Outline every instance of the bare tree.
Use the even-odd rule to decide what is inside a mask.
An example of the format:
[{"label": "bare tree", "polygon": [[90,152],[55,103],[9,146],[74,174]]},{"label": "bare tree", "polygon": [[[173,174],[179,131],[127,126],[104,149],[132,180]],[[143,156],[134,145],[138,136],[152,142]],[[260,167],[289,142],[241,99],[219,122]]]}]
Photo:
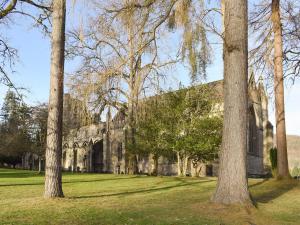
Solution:
[{"label": "bare tree", "polygon": [[287,153],[286,128],[285,121],[284,82],[289,77],[294,82],[295,78],[299,76],[300,72],[300,53],[299,49],[300,39],[297,22],[300,14],[296,12],[300,7],[299,3],[289,0],[282,3],[278,0],[273,0],[270,2],[262,2],[257,5],[256,10],[251,14],[250,24],[259,43],[250,51],[250,60],[255,69],[267,74],[267,78],[271,84],[275,98],[276,142],[278,153],[277,155],[278,159],[278,178],[289,177]]},{"label": "bare tree", "polygon": [[283,67],[285,68],[284,72],[284,77],[292,78],[293,83],[295,79],[300,77],[300,2],[296,1],[288,0],[281,4],[283,13],[284,14],[282,23],[283,35]]},{"label": "bare tree", "polygon": [[[0,4],[0,26],[4,27],[4,29],[8,29],[10,23],[14,23],[14,15],[19,14],[28,18],[34,21],[34,26],[40,26],[46,32],[48,32],[49,19],[51,14],[52,9],[51,6],[47,0],[3,0]],[[18,93],[18,88],[14,84],[10,78],[10,74],[9,73],[14,71],[13,67],[15,62],[18,58],[17,49],[10,46],[9,41],[5,35],[1,34],[0,37],[0,83],[1,83],[9,87],[14,88]]]},{"label": "bare tree", "polygon": [[22,7],[20,7],[19,9],[18,4],[20,4],[22,6],[22,4],[26,4],[40,9],[44,10],[46,17],[40,15],[40,21],[42,21],[44,19],[48,18],[49,11],[51,11],[51,6],[48,5],[46,0],[4,0],[0,5],[0,19],[2,19],[12,13],[19,13],[35,18],[35,17],[22,10]]},{"label": "bare tree", "polygon": [[[162,69],[172,65],[178,61],[177,55],[165,54],[163,57],[158,53],[162,51],[162,38],[157,34],[168,33],[163,31],[163,25],[166,23],[176,1],[171,0],[166,2],[156,1],[150,1],[147,5],[135,4],[135,1],[112,1],[108,3],[102,13],[94,18],[90,18],[90,24],[86,30],[80,29],[72,32],[70,37],[71,47],[69,50],[70,55],[80,56],[83,60],[83,65],[71,78],[71,88],[76,90],[78,96],[86,96],[89,102],[92,102],[96,108],[99,108],[100,113],[107,106],[112,106],[119,110],[126,107],[127,121],[126,119],[127,147],[128,152],[127,163],[127,173],[137,173],[137,164],[136,153],[134,149],[135,141],[135,124],[137,107],[139,99],[147,87],[153,86],[162,75]],[[100,9],[99,3],[95,2],[95,8]]]},{"label": "bare tree", "polygon": [[[251,46],[249,57],[251,65],[258,73],[265,74],[267,80],[272,84],[274,80],[274,40],[275,36],[273,28],[273,22],[272,18],[274,14],[272,12],[272,1],[261,1],[254,4],[251,11],[249,24],[251,29],[251,35],[255,41],[253,46]],[[294,82],[295,78],[300,77],[300,51],[299,47],[300,41],[299,27],[300,15],[300,3],[297,1],[288,0],[279,2],[279,11],[281,28],[282,44],[282,57],[283,73],[284,79],[289,78]]]},{"label": "bare tree", "polygon": [[64,63],[65,43],[65,24],[66,4],[65,0],[53,0],[53,19],[52,42],[51,64],[50,79],[50,86],[49,105],[48,112],[47,135],[46,161],[45,176],[45,190],[44,197],[46,198],[63,197],[62,184],[61,162],[62,152],[62,126],[63,104]]},{"label": "bare tree", "polygon": [[240,204],[251,203],[248,188],[246,169],[247,135],[248,90],[247,86],[248,70],[248,30],[247,1],[241,0],[224,0],[224,43],[223,47],[224,67],[224,118],[222,142],[218,179],[216,191],[213,197],[213,202],[227,204],[232,204],[236,203]]}]

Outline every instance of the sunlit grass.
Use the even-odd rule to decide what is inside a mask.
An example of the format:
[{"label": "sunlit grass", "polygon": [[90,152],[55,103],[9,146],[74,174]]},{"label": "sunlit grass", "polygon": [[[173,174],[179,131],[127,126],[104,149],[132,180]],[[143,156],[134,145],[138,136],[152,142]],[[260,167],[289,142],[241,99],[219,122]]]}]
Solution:
[{"label": "sunlit grass", "polygon": [[44,176],[31,171],[0,169],[0,224],[134,224],[269,224],[299,224],[300,218],[300,182],[290,181],[278,182],[274,180],[250,179],[251,194],[256,203],[256,208],[238,207],[227,207],[210,203],[210,199],[216,184],[215,178],[197,178],[158,177],[115,175],[103,174],[75,174],[67,173],[63,175],[63,186],[65,199],[49,200],[42,199]]}]

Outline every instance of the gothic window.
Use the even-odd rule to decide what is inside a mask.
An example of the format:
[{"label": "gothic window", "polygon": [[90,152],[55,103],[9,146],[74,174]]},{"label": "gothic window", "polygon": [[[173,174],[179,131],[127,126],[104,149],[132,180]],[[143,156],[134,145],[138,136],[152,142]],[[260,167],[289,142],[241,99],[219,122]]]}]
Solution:
[{"label": "gothic window", "polygon": [[249,123],[249,134],[248,138],[249,144],[249,148],[248,150],[251,155],[258,155],[258,146],[259,148],[258,141],[259,141],[257,137],[257,129],[258,129],[256,125],[256,120],[255,115],[253,107],[251,111],[250,110]]},{"label": "gothic window", "polygon": [[253,153],[254,149],[253,146],[254,148],[253,141],[253,132],[254,134],[253,125],[253,116],[251,115],[249,123],[249,140],[248,138],[249,142],[249,150],[248,148],[249,153]]},{"label": "gothic window", "polygon": [[63,146],[63,148],[69,148],[68,142],[67,144],[66,142]]},{"label": "gothic window", "polygon": [[[82,145],[83,148],[87,147],[88,145],[87,141],[84,141]],[[87,134],[86,135],[87,137]]]}]

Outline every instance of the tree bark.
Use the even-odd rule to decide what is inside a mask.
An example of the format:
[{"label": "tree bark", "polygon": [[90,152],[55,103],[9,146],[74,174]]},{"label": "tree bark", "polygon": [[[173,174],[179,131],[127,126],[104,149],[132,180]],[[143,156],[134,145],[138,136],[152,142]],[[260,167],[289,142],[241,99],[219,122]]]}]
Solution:
[{"label": "tree bark", "polygon": [[134,174],[138,173],[138,166],[137,157],[135,153],[134,154],[135,140],[135,135],[136,117],[135,113],[137,109],[135,101],[137,96],[135,95],[136,85],[136,78],[135,61],[134,50],[135,46],[134,39],[134,32],[133,13],[134,12],[130,11],[128,17],[129,15],[128,24],[128,30],[129,52],[129,65],[130,73],[129,80],[130,78],[129,84],[129,88],[128,111],[128,119],[127,123],[128,127],[128,137],[129,143],[131,146],[131,151],[133,152],[129,152],[128,163],[128,173],[130,174]]},{"label": "tree bark", "polygon": [[45,190],[44,197],[46,198],[63,197],[62,184],[61,162],[62,152],[62,126],[63,104],[63,90],[64,68],[65,33],[65,20],[66,4],[65,0],[53,0],[53,19],[52,42],[51,64],[50,79],[49,113],[48,115],[47,132],[46,162],[45,173]]},{"label": "tree bark", "polygon": [[179,152],[177,152],[177,171],[178,175],[177,173],[178,176],[182,176],[182,163],[181,156]]},{"label": "tree bark", "polygon": [[177,157],[177,175],[180,176],[181,176],[180,162],[180,157],[179,152],[176,153]]},{"label": "tree bark", "polygon": [[183,167],[182,172],[183,170],[183,176],[186,176],[187,174],[188,161],[189,157],[188,154],[184,153],[183,156]]},{"label": "tree bark", "polygon": [[196,177],[200,177],[200,173],[202,169],[203,166],[204,165],[199,162],[198,162],[193,165],[194,169],[195,172],[194,172],[193,176]]},{"label": "tree bark", "polygon": [[220,160],[219,173],[216,191],[212,199],[212,202],[224,204],[247,204],[251,203],[248,188],[246,169],[247,135],[247,126],[248,120],[247,116],[248,98],[247,77],[248,79],[248,30],[247,1],[243,0],[225,0],[224,21],[224,43],[223,47],[224,67],[224,118],[222,142],[222,146],[220,156]]},{"label": "tree bark", "polygon": [[128,141],[131,148],[131,152],[128,152],[128,174],[137,174],[138,172],[138,166],[137,157],[133,148],[134,148],[136,143],[135,140],[135,119],[134,110],[135,112],[133,101],[132,99],[129,99],[128,110],[128,122],[127,120],[128,127]]},{"label": "tree bark", "polygon": [[188,154],[184,153],[177,152],[177,166],[178,176],[186,176],[187,172],[188,162],[189,157]]},{"label": "tree bark", "polygon": [[42,160],[40,156],[39,155],[38,161],[39,159],[38,169],[38,173],[41,173],[42,169]]},{"label": "tree bark", "polygon": [[275,104],[276,130],[277,155],[277,178],[289,178],[290,176],[288,166],[287,150],[286,131],[285,118],[285,114],[284,91],[283,66],[283,59],[282,32],[280,10],[280,0],[272,0],[272,19],[274,38],[274,82]]}]

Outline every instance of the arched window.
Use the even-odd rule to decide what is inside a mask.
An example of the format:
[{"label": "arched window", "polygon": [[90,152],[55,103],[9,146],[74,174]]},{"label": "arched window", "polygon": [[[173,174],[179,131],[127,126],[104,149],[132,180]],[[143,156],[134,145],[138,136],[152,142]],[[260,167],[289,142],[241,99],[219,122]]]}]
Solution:
[{"label": "arched window", "polygon": [[86,141],[84,141],[82,145],[83,148],[88,146],[88,142]]},{"label": "arched window", "polygon": [[256,124],[256,119],[254,109],[252,106],[250,110],[249,121],[248,139],[249,142],[248,145],[248,152],[253,155],[258,155],[259,150],[258,149],[259,146],[258,141],[258,128]]},{"label": "arched window", "polygon": [[73,148],[78,148],[79,146],[79,145],[76,141],[73,145]]},{"label": "arched window", "polygon": [[66,142],[63,146],[63,148],[69,148],[68,142],[67,144]]}]

